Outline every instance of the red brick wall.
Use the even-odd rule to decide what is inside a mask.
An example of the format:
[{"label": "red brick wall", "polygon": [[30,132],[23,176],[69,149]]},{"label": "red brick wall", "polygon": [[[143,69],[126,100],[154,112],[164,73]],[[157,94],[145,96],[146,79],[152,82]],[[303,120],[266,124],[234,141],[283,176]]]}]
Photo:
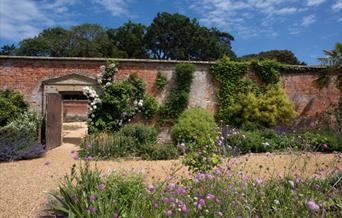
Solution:
[{"label": "red brick wall", "polygon": [[[105,59],[93,58],[39,58],[35,57],[25,58],[19,57],[15,58],[3,57],[0,57],[0,89],[6,88],[19,90],[23,93],[32,106],[39,110],[41,109],[42,91],[42,87],[41,82],[47,79],[54,78],[73,73],[94,76],[99,73],[99,66],[105,63]],[[298,113],[308,116],[312,116],[316,114],[324,111],[332,105],[336,106],[338,102],[339,92],[333,83],[327,88],[320,90],[313,85],[313,81],[319,77],[319,68],[309,67],[301,67],[300,69],[294,68],[293,72],[283,72],[281,81],[289,98],[294,105]],[[127,78],[130,73],[135,73],[145,81],[147,85],[147,92],[154,94],[161,102],[169,92],[174,78],[174,71],[177,61],[133,60],[120,60],[119,72],[115,78],[120,80]],[[200,106],[206,108],[211,111],[215,110],[215,95],[211,77],[208,72],[210,63],[206,62],[196,62],[197,70],[195,76],[195,80],[192,87],[189,106]],[[160,93],[154,89],[154,83],[158,71],[164,72],[170,81],[165,90]]]},{"label": "red brick wall", "polygon": [[63,100],[63,116],[65,121],[70,120],[74,118],[80,118],[83,120],[87,120],[88,106],[88,101],[86,100]]}]

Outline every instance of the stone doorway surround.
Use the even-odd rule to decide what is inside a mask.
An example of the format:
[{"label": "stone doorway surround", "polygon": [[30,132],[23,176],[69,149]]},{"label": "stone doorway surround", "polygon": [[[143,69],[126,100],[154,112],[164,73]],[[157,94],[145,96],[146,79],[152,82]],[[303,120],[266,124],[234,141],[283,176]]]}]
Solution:
[{"label": "stone doorway surround", "polygon": [[45,131],[46,145],[48,149],[52,149],[61,145],[63,136],[62,134],[63,114],[63,109],[62,92],[83,92],[83,87],[92,87],[96,90],[98,87],[96,78],[77,73],[73,73],[59,77],[46,80],[42,82],[43,89],[43,96],[42,101],[43,109],[42,113],[45,118]]}]

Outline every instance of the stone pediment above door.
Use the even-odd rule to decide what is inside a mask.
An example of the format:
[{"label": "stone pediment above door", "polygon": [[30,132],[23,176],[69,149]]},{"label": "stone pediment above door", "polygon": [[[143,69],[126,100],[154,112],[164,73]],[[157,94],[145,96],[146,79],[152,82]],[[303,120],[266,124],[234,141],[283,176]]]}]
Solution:
[{"label": "stone pediment above door", "polygon": [[76,85],[93,86],[97,84],[96,78],[95,77],[87,76],[81,74],[73,73],[74,74],[70,74],[63,76],[55,78],[53,78],[43,81],[43,84],[46,85]]}]

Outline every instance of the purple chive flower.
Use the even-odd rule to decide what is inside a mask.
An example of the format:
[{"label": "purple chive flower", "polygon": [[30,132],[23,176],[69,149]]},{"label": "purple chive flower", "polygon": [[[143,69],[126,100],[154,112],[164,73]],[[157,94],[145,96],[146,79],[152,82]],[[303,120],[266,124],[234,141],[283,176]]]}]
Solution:
[{"label": "purple chive flower", "polygon": [[96,208],[94,207],[90,207],[89,210],[90,213],[96,213]]},{"label": "purple chive flower", "polygon": [[207,194],[207,199],[210,200],[214,200],[215,199],[215,195],[214,195],[210,193]]},{"label": "purple chive flower", "polygon": [[103,184],[99,184],[98,187],[99,190],[102,191],[105,189],[105,185]]},{"label": "purple chive flower", "polygon": [[86,145],[87,149],[92,149],[93,146],[90,144],[88,144]]},{"label": "purple chive flower", "polygon": [[170,200],[166,197],[163,197],[162,200],[163,203],[168,203],[169,201]]},{"label": "purple chive flower", "polygon": [[320,189],[320,185],[319,184],[316,184],[314,185],[315,189],[318,189],[316,190]]},{"label": "purple chive flower", "polygon": [[114,218],[118,218],[119,217],[118,212],[114,212],[113,217]]},{"label": "purple chive flower", "polygon": [[46,166],[50,165],[51,162],[48,160],[44,162],[45,167]]},{"label": "purple chive flower", "polygon": [[75,152],[75,150],[73,149],[69,152],[72,154],[76,153]]},{"label": "purple chive flower", "polygon": [[263,181],[262,179],[258,178],[257,177],[256,182],[259,186],[262,185]]},{"label": "purple chive flower", "polygon": [[79,157],[76,155],[74,155],[73,158],[75,160],[79,160]]},{"label": "purple chive flower", "polygon": [[147,187],[148,192],[152,193],[156,192],[154,191],[156,190],[154,185],[152,184],[148,185],[148,189]]},{"label": "purple chive flower", "polygon": [[92,194],[92,195],[89,196],[89,200],[92,202],[96,200],[96,196]]},{"label": "purple chive flower", "polygon": [[320,209],[318,208],[320,208],[318,204],[317,205],[314,201],[310,200],[307,202],[307,205],[309,209],[315,211]]},{"label": "purple chive flower", "polygon": [[88,156],[84,159],[87,161],[92,161],[93,159],[93,157],[92,156]]}]

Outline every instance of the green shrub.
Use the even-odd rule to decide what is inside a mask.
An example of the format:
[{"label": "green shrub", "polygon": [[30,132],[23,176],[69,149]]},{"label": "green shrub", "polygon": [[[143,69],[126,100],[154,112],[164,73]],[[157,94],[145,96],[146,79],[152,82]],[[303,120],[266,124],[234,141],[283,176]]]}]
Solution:
[{"label": "green shrub", "polygon": [[179,157],[180,153],[178,147],[173,144],[152,144],[146,146],[143,154],[142,155],[143,159],[152,160],[167,160],[176,159]]},{"label": "green shrub", "polygon": [[153,118],[155,114],[159,111],[159,108],[160,106],[158,102],[153,96],[145,95],[144,99],[143,100],[144,104],[144,108],[143,113],[146,118],[149,119]]},{"label": "green shrub", "polygon": [[199,108],[191,108],[193,109],[188,109],[181,114],[176,123],[171,130],[171,137],[174,143],[177,144],[181,142],[190,143],[206,143],[217,138],[218,134],[218,129],[215,122],[213,115],[207,111],[203,109]]},{"label": "green shrub", "polygon": [[192,64],[176,64],[176,76],[175,87],[165,101],[165,102],[161,109],[161,120],[167,120],[171,121],[178,118],[181,113],[187,108],[189,96],[190,91],[193,78],[193,75],[195,71],[195,66]]},{"label": "green shrub", "polygon": [[155,87],[159,90],[163,90],[167,83],[167,77],[160,72],[159,71],[156,77],[155,83]]},{"label": "green shrub", "polygon": [[231,123],[238,126],[255,124],[257,127],[261,127],[265,126],[268,127],[273,126],[279,124],[287,124],[296,116],[296,112],[294,111],[293,107],[289,102],[285,94],[282,89],[277,86],[267,86],[264,94],[259,94],[251,92],[244,94],[240,94],[228,108],[228,110],[232,118]]},{"label": "green shrub", "polygon": [[7,125],[10,121],[16,118],[21,114],[27,111],[28,109],[28,104],[21,93],[17,92],[18,91],[7,90],[1,91],[0,89],[0,127],[3,126]]}]

